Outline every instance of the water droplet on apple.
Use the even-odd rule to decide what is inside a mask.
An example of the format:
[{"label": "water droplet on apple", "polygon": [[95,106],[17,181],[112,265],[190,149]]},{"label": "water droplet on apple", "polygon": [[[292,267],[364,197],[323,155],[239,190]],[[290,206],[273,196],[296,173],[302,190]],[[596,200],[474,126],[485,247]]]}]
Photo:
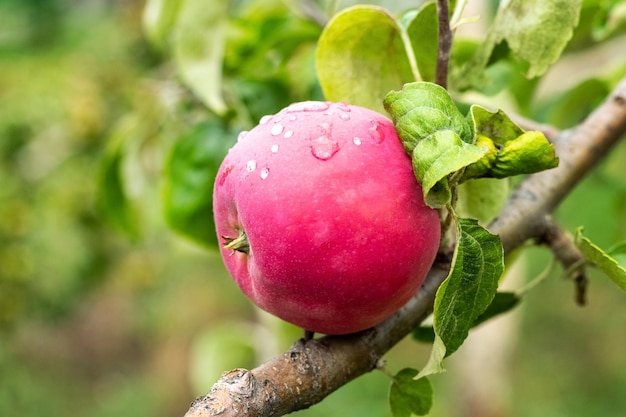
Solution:
[{"label": "water droplet on apple", "polygon": [[273,144],[271,147],[271,152],[273,153],[277,153],[279,149],[279,145],[277,144]]},{"label": "water droplet on apple", "polygon": [[293,121],[297,120],[297,116],[295,114],[291,114],[290,116],[289,114],[288,120]]},{"label": "water droplet on apple", "polygon": [[353,139],[353,143],[358,146],[360,146],[362,144],[362,140],[358,137],[356,135]]},{"label": "water droplet on apple", "polygon": [[269,121],[272,117],[272,115],[265,115],[260,119],[259,124],[263,125],[264,124],[268,123]]},{"label": "water droplet on apple", "polygon": [[237,140],[240,141],[247,135],[248,131],[243,131],[239,133]]},{"label": "water droplet on apple", "polygon": [[320,111],[324,111],[329,108],[329,104],[325,102],[307,101],[305,102],[295,103],[289,106],[287,109],[288,112],[298,112],[302,111],[307,112]]},{"label": "water droplet on apple", "polygon": [[291,138],[289,137],[293,136],[294,132],[290,130],[289,130],[285,132],[283,136],[285,137],[283,138]]},{"label": "water droplet on apple", "polygon": [[342,120],[346,121],[350,119],[350,115],[349,115],[346,113],[342,113],[341,112],[340,117]]},{"label": "water droplet on apple", "polygon": [[297,112],[302,111],[304,107],[304,103],[294,103],[287,107],[286,111],[289,112]]},{"label": "water droplet on apple", "polygon": [[256,168],[256,161],[252,160],[251,160],[247,162],[246,168],[248,172],[253,172]]},{"label": "water droplet on apple", "polygon": [[271,131],[270,131],[273,136],[276,136],[282,133],[284,128],[282,124],[277,124],[273,126],[272,125]]},{"label": "water droplet on apple", "polygon": [[329,104],[325,102],[319,102],[311,101],[309,102],[305,102],[304,111],[323,111],[328,109],[329,108]]},{"label": "water droplet on apple", "polygon": [[339,149],[339,144],[325,135],[323,135],[311,141],[311,150],[313,155],[318,159],[323,160],[327,160],[331,158]]},{"label": "water droplet on apple", "polygon": [[371,121],[370,119],[371,126],[368,130],[368,136],[372,139],[373,139],[375,143],[381,143],[385,138],[384,131],[383,133],[382,127],[378,121],[374,119],[372,119]]},{"label": "water droplet on apple", "polygon": [[348,104],[344,102],[340,102],[336,104],[337,108],[341,110],[342,111],[346,112],[350,112],[351,110],[348,105]]},{"label": "water droplet on apple", "polygon": [[262,180],[266,179],[269,175],[269,170],[268,168],[264,168],[260,173],[260,176]]}]

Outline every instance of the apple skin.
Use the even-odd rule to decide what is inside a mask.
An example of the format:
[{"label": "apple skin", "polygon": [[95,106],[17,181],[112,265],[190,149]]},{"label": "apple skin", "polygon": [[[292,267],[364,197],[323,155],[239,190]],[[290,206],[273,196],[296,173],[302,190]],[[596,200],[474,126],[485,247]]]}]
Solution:
[{"label": "apple skin", "polygon": [[[221,251],[225,266],[245,295],[261,308],[282,319],[310,331],[326,334],[345,334],[367,329],[384,320],[405,304],[419,289],[436,256],[440,238],[440,223],[437,211],[425,206],[421,189],[414,175],[410,158],[406,155],[391,121],[382,115],[367,109],[342,103],[320,102],[294,103],[273,116],[265,116],[253,130],[242,133],[225,158],[217,174],[213,198],[215,222],[219,240],[225,244]],[[243,230],[247,246],[225,245],[239,236]]]}]

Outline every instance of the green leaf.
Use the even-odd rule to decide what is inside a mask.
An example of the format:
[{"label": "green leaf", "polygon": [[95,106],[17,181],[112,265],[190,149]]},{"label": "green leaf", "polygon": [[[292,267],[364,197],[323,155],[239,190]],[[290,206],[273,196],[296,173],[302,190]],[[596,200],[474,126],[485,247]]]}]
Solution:
[{"label": "green leaf", "polygon": [[456,35],[454,39],[450,53],[449,72],[449,83],[452,90],[460,90],[465,86],[466,89],[467,80],[460,76],[466,71],[472,60],[476,52],[482,43],[477,39],[464,37],[461,35]]},{"label": "green leaf", "polygon": [[137,133],[137,118],[132,114],[119,122],[108,141],[100,166],[98,181],[98,204],[100,209],[111,222],[132,239],[139,238],[139,230],[137,213],[128,196],[125,185],[124,168],[126,153],[126,142],[129,137]]},{"label": "green leaf", "polygon": [[456,107],[446,90],[435,84],[424,82],[417,82],[405,85],[401,91],[392,91],[385,96],[384,104],[392,119],[406,152],[412,156],[414,170],[417,178],[422,186],[426,203],[432,207],[442,207],[450,201],[450,189],[447,176],[481,159],[487,153],[488,148],[473,145],[473,134],[468,123]]},{"label": "green leaf", "polygon": [[219,1],[212,3],[209,8],[205,0],[185,0],[180,9],[173,40],[174,59],[183,81],[203,102],[208,108],[218,114],[224,114],[227,108],[222,96],[222,65],[226,40],[227,10],[228,1]]},{"label": "green leaf", "polygon": [[597,24],[592,33],[594,39],[598,41],[602,41],[626,32],[626,2],[622,1],[607,1],[602,4],[604,12],[600,23]]},{"label": "green leaf", "polygon": [[427,376],[435,374],[442,373],[446,371],[443,365],[443,361],[446,356],[446,347],[444,342],[438,334],[434,331],[434,339],[433,344],[429,358],[426,364],[416,377],[417,378],[423,378]]},{"label": "green leaf", "polygon": [[479,315],[485,311],[495,296],[499,279],[504,270],[503,251],[500,239],[496,236],[491,234],[474,219],[459,219],[458,220],[458,240],[451,270],[449,275],[439,288],[437,292],[434,307],[434,329],[446,345],[446,357],[458,349],[467,336],[469,330]]},{"label": "green leaf", "polygon": [[529,174],[557,167],[560,160],[556,155],[554,146],[548,142],[544,134],[537,131],[527,131],[513,141],[507,142],[499,152],[491,171],[491,176],[498,178],[503,178],[515,175]]},{"label": "green leaf", "polygon": [[414,340],[418,342],[425,343],[434,343],[435,338],[435,334],[433,326],[425,326],[419,326],[412,331],[411,335]]},{"label": "green leaf", "polygon": [[419,141],[415,146],[412,159],[414,172],[422,187],[425,201],[430,207],[439,208],[447,204],[450,200],[450,193],[447,176],[477,161],[485,155],[487,148],[475,146],[462,141],[454,131],[448,130],[439,130]]},{"label": "green leaf", "polygon": [[509,181],[505,179],[481,178],[466,181],[458,186],[457,191],[457,203],[455,209],[459,217],[470,218],[476,218],[481,225],[486,225],[496,217],[499,213],[501,208],[508,197],[510,185]]},{"label": "green leaf", "polygon": [[433,390],[430,381],[426,378],[414,379],[418,372],[416,369],[406,368],[398,372],[393,378],[389,393],[389,401],[392,414],[395,417],[409,417],[413,414],[421,416],[428,414],[432,406],[433,396]]},{"label": "green leaf", "polygon": [[426,82],[415,82],[404,85],[401,91],[390,91],[384,98],[384,107],[391,117],[395,125],[399,135],[408,154],[412,154],[416,143],[425,137],[430,135],[439,130],[453,130],[465,143],[473,143],[473,133],[467,121],[459,111],[445,89],[435,84]]},{"label": "green leaf", "polygon": [[556,61],[561,54],[567,43],[572,37],[574,28],[578,22],[582,0],[512,0],[505,3],[499,10],[485,40],[478,49],[472,60],[465,68],[456,81],[462,83],[467,87],[485,84],[484,69],[493,62],[493,55],[499,45],[505,43],[513,54],[518,58],[526,62],[527,66],[526,76],[530,78],[542,75],[552,63]]},{"label": "green leaf", "polygon": [[[479,316],[477,318],[471,326],[475,327],[492,318],[509,311],[518,304],[521,299],[518,294],[511,292],[497,292],[492,301],[484,312]],[[427,343],[434,343],[435,339],[435,332],[433,326],[420,326],[412,331],[412,338],[418,342]]]},{"label": "green leaf", "polygon": [[[307,83],[309,77],[308,73],[315,74],[313,59],[316,45],[322,30],[317,24],[309,20],[302,19],[289,12],[284,2],[271,0],[269,6],[266,0],[250,2],[229,2],[241,4],[239,13],[235,9],[231,13],[235,16],[229,20],[228,32],[229,36],[224,58],[225,72],[236,76],[237,81],[244,79],[249,81],[286,83],[288,77],[297,77],[300,84],[298,88]],[[310,50],[310,62],[307,58],[306,72],[299,74],[292,74],[293,68],[289,68],[291,59],[302,53],[304,49]],[[266,109],[264,114],[268,114],[272,109]]]},{"label": "green leaf", "polygon": [[187,134],[177,140],[172,149],[166,164],[163,191],[165,217],[171,228],[185,236],[203,245],[211,247],[218,247],[218,241],[216,236],[212,210],[212,202],[213,188],[218,169],[229,148],[234,144],[235,133],[218,122],[207,122],[197,126]]},{"label": "green leaf", "polygon": [[[583,228],[579,227],[576,232],[575,241],[577,246],[588,261],[594,264],[598,267],[626,293],[626,268],[618,263],[616,259],[611,256],[596,245],[591,242],[588,238],[583,235]],[[611,254],[617,255],[621,257],[626,251],[626,243],[622,243],[611,250]]]},{"label": "green leaf", "polygon": [[495,144],[503,145],[515,139],[525,132],[518,126],[501,110],[492,112],[478,105],[472,105],[468,117],[473,128],[475,136],[486,136],[493,140]]},{"label": "green leaf", "polygon": [[434,82],[435,78],[438,49],[438,30],[437,9],[435,1],[429,1],[420,8],[406,13],[400,21],[400,23],[405,29],[410,41],[422,81]]},{"label": "green leaf", "polygon": [[499,238],[491,234],[474,219],[457,219],[457,234],[458,238],[450,273],[440,286],[437,292],[434,305],[434,317],[433,324],[436,334],[435,340],[429,361],[419,376],[423,376],[443,371],[443,359],[456,351],[467,337],[469,330],[492,302],[496,293],[499,279],[504,270],[503,249]]},{"label": "green leaf", "polygon": [[617,244],[618,245],[612,246],[608,251],[607,249],[607,254],[617,261],[618,264],[624,267],[626,266],[626,241],[622,242]]},{"label": "green leaf", "polygon": [[183,0],[147,0],[143,12],[142,19],[144,31],[149,41],[155,46],[159,48],[164,48],[166,44],[171,31],[175,24],[180,6]]},{"label": "green leaf", "polygon": [[500,110],[496,112],[491,112],[477,105],[472,105],[468,117],[473,125],[476,138],[476,145],[487,147],[489,150],[482,159],[467,167],[460,181],[464,181],[474,178],[505,178],[510,176],[533,173],[557,167],[559,160],[556,155],[554,146],[550,144],[543,133],[536,131],[525,132],[509,119],[507,115]]},{"label": "green leaf", "polygon": [[316,53],[316,68],[319,80],[326,99],[332,101],[342,101],[383,112],[382,101],[388,91],[398,88],[413,78],[402,40],[399,25],[386,9],[374,6],[355,6],[343,10],[332,18],[320,36]]}]

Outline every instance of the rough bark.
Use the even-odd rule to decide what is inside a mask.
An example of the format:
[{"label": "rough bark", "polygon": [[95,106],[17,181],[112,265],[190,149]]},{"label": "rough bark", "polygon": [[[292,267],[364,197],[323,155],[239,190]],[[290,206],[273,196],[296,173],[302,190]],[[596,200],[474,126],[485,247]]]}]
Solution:
[{"label": "rough bark", "polygon": [[[309,407],[319,402],[341,386],[376,367],[381,357],[431,313],[436,290],[447,274],[450,262],[442,260],[435,263],[424,285],[412,300],[388,320],[369,330],[349,336],[327,336],[322,338],[296,342],[288,352],[252,370],[237,369],[225,373],[206,396],[199,397],[192,404],[185,417],[232,416],[278,416]],[[512,194],[498,217],[489,227],[490,231],[500,236],[507,253],[531,238],[540,239],[545,233],[548,224],[545,220],[583,177],[602,159],[626,132],[626,78],[615,90],[585,121],[575,128],[561,133],[553,141],[561,161],[559,167],[552,170],[528,176]]]}]

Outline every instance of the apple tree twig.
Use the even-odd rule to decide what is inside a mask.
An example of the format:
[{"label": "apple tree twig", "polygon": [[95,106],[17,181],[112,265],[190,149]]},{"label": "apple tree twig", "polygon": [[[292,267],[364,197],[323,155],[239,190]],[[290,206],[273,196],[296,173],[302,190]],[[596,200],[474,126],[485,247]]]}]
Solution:
[{"label": "apple tree twig", "polygon": [[453,35],[450,25],[448,0],[437,0],[438,30],[438,52],[436,69],[435,82],[443,88],[447,89],[448,73],[448,68]]},{"label": "apple tree twig", "polygon": [[546,216],[545,221],[545,230],[543,236],[540,237],[541,242],[545,243],[551,250],[564,269],[566,274],[574,281],[576,290],[576,303],[581,306],[586,304],[586,292],[588,281],[586,271],[584,267],[585,260],[583,255],[576,245],[573,236],[565,230],[550,216]]}]

